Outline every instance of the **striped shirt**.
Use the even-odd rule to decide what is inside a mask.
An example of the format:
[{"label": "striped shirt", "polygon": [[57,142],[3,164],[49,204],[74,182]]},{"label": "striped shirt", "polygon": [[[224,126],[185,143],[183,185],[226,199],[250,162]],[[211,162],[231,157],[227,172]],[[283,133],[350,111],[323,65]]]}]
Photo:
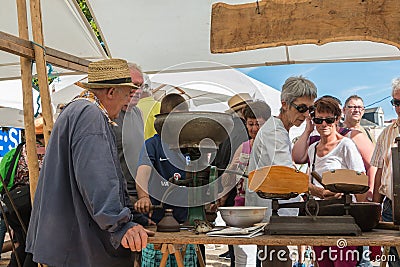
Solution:
[{"label": "striped shirt", "polygon": [[371,165],[382,169],[381,185],[379,189],[379,193],[393,200],[392,172],[392,156],[391,147],[397,147],[397,144],[395,142],[395,138],[399,136],[399,125],[397,121],[386,127],[380,135],[377,141],[373,155],[371,159]]}]

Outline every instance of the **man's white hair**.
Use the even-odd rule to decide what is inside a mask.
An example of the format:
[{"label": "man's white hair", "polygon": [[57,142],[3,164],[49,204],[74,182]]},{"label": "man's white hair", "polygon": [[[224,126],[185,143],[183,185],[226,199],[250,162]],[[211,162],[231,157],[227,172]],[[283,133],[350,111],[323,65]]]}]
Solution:
[{"label": "man's white hair", "polygon": [[400,78],[397,78],[393,80],[392,83],[392,97],[393,97],[395,92],[399,90],[400,90]]}]

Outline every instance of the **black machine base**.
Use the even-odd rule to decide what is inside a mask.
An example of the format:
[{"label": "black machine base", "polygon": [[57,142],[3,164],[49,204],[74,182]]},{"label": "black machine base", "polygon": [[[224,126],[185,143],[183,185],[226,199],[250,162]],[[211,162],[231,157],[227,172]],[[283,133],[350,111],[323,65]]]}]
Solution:
[{"label": "black machine base", "polygon": [[266,225],[265,232],[268,235],[351,235],[358,236],[362,234],[361,230],[355,222],[354,218],[350,215],[338,216],[280,216],[274,215],[270,217],[270,222]]}]

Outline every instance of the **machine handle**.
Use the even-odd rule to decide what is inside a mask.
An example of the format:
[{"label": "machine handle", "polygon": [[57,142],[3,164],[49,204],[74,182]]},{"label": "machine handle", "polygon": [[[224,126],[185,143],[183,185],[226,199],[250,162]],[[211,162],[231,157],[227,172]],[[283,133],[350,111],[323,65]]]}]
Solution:
[{"label": "machine handle", "polygon": [[232,174],[240,175],[246,178],[248,178],[248,175],[243,172],[233,170],[227,169],[225,169],[217,168],[218,171],[223,171],[227,173]]}]

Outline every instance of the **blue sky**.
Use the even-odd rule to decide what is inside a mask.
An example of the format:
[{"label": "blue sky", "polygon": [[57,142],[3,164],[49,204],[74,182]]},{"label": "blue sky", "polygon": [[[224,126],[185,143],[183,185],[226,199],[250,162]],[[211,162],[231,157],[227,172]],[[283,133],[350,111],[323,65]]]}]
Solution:
[{"label": "blue sky", "polygon": [[400,61],[381,61],[379,62],[367,62],[333,63],[301,64],[274,66],[270,66],[240,69],[239,70],[253,78],[274,88],[280,90],[287,77],[301,75],[313,81],[316,85],[318,89],[318,95],[320,96],[329,94],[337,97],[344,102],[347,97],[354,94],[361,96],[364,100],[365,106],[373,104],[371,107],[382,106],[386,120],[398,117],[390,103],[391,97],[377,104],[372,103],[391,95],[391,83],[393,79],[400,76]]}]

